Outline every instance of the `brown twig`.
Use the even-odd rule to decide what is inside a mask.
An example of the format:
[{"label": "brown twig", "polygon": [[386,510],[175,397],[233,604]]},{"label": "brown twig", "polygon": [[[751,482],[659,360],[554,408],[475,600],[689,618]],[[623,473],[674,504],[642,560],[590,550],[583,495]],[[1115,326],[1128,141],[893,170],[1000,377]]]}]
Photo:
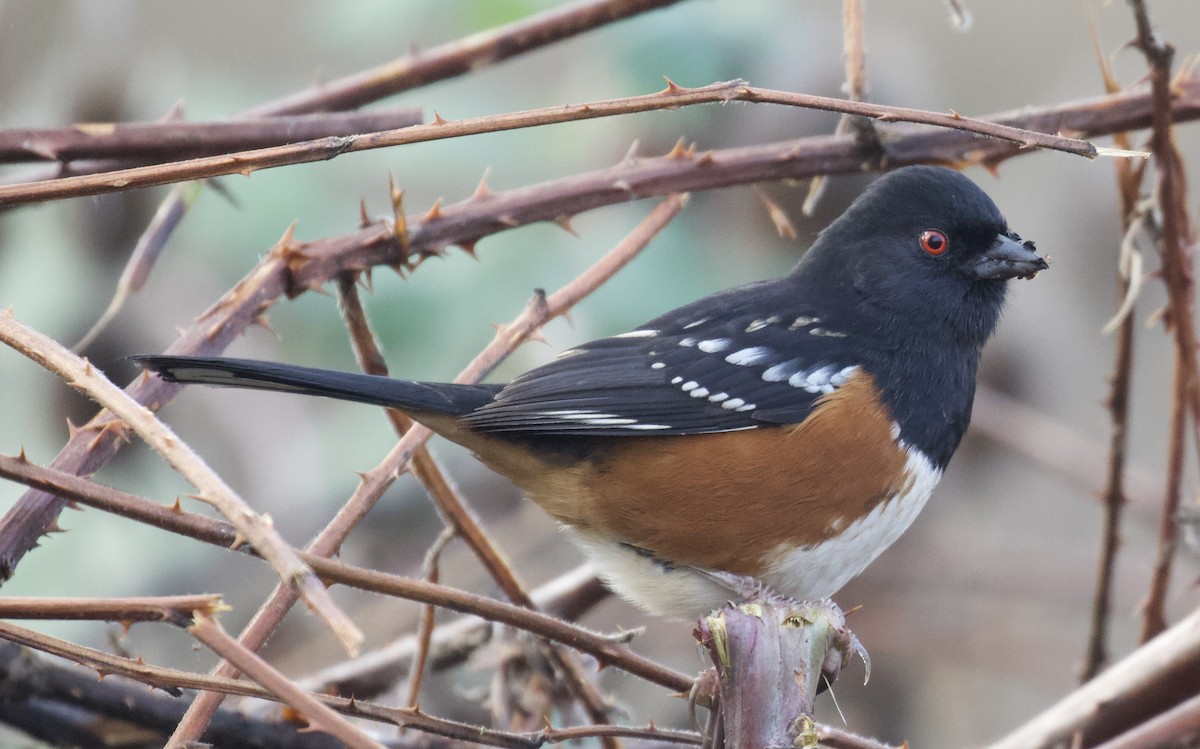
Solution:
[{"label": "brown twig", "polygon": [[296,591],[331,630],[350,654],[356,654],[364,636],[349,617],[338,608],[319,579],[281,538],[268,517],[256,513],[180,439],[148,410],[111,382],[85,359],[80,359],[49,338],[19,323],[9,314],[0,314],[0,340],[52,372],[69,385],[94,399],[119,419],[111,428],[124,436],[127,427],[136,433],[199,491],[197,498],[215,507],[236,527],[241,535],[276,571],[284,585]]},{"label": "brown twig", "polygon": [[[182,696],[182,689],[216,692],[232,696],[248,697],[279,702],[282,696],[275,690],[246,680],[221,678],[147,664],[138,659],[125,658],[69,642],[4,622],[0,622],[0,639],[60,657],[92,669],[102,677],[119,676],[163,690],[177,697]],[[475,744],[482,743],[512,749],[536,749],[544,740],[533,734],[527,735],[510,733],[428,715],[412,709],[400,709],[354,699],[297,691],[303,703],[314,702],[344,715],[417,728],[427,733]],[[207,639],[223,649],[234,641],[222,632],[214,634],[211,627],[201,632]],[[244,739],[245,720],[238,723]],[[293,688],[285,686],[283,690],[291,695]]]},{"label": "brown twig", "polygon": [[675,3],[680,0],[590,0],[566,4],[520,20],[434,47],[426,51],[417,51],[386,64],[350,75],[262,105],[248,111],[245,116],[274,116],[292,113],[352,109],[400,92],[469,72],[606,25]]},{"label": "brown twig", "polygon": [[1195,746],[1200,737],[1200,694],[1181,703],[1170,710],[1096,747],[1096,749],[1166,749],[1172,747]]},{"label": "brown twig", "polygon": [[0,597],[0,619],[98,620],[131,623],[139,621],[157,621],[176,622],[188,620],[196,611],[212,614],[225,608],[220,595],[198,594],[173,596],[114,598],[62,598]]},{"label": "brown twig", "polygon": [[[862,0],[843,0],[842,24],[843,36],[843,59],[845,70],[845,80],[842,91],[850,101],[865,101],[866,91],[866,66],[865,17]],[[871,121],[844,115],[839,120],[834,132],[837,136],[845,135],[854,126],[863,145],[879,146]],[[813,216],[828,183],[827,175],[818,175],[811,180],[806,196],[802,204],[802,212],[807,216]]]},{"label": "brown twig", "polygon": [[987,749],[1028,749],[1069,745],[1072,736],[1082,734],[1083,746],[1090,746],[1127,730],[1177,703],[1183,698],[1200,692],[1200,610],[1187,617],[1070,693],[1057,703],[995,743]]},{"label": "brown twig", "polygon": [[261,169],[331,159],[345,153],[481,134],[709,103],[747,102],[766,103],[844,113],[890,122],[912,122],[954,129],[1005,141],[1023,148],[1045,148],[1093,158],[1098,154],[1095,145],[1080,139],[1014,128],[1004,124],[949,114],[751,87],[738,80],[696,88],[684,88],[671,83],[659,93],[449,121],[438,118],[434,123],[360,135],[324,138],[299,144],[251,150],[185,161],[49,180],[0,186],[0,206],[78,197],[232,174],[247,175]]},{"label": "brown twig", "polygon": [[[552,616],[444,586],[366,569],[302,552],[297,552],[327,582],[344,584],[361,589],[435,605],[505,624],[591,654],[603,663],[621,668],[667,688],[678,691],[690,687],[690,678],[634,654],[617,639],[593,633]],[[168,508],[145,499],[68,474],[37,466],[19,457],[0,455],[0,475],[62,494],[78,502],[150,524],[203,541],[228,548],[238,531],[227,523],[175,508]]]},{"label": "brown twig", "polygon": [[401,128],[422,123],[420,110],[406,108],[378,110],[370,112],[339,112],[213,122],[109,123],[82,123],[55,129],[0,129],[0,163],[31,161],[68,161],[78,159],[117,159],[141,162],[176,161],[189,158],[360,133]]},{"label": "brown twig", "polygon": [[[0,702],[0,722],[19,728],[33,738],[57,745],[88,746],[114,746],[117,733],[128,738],[129,725],[165,734],[175,725],[189,701],[179,688],[167,687],[167,694],[147,689],[144,684],[111,673],[98,680],[95,670],[45,657],[40,653],[12,642],[0,642],[0,687],[9,698]],[[272,704],[273,715],[251,717],[240,711],[221,711],[203,738],[214,746],[243,746],[245,742],[281,749],[336,749],[334,740],[322,734],[298,733],[296,725],[280,718],[278,707]],[[87,732],[86,738],[61,736],[60,731],[64,726]]]},{"label": "brown twig", "polygon": [[[554,9],[481,33],[476,33],[424,52],[416,52],[381,66],[354,74],[262,105],[234,117],[234,119],[272,117],[357,107],[410,88],[459,75],[635,15],[672,4],[679,0],[586,0]],[[113,300],[92,329],[73,348],[83,350],[118,313],[129,295],[136,292],[142,283],[136,277],[147,275],[159,253],[204,183],[186,186],[178,186],[161,202],[155,214],[155,221],[143,231],[123,273]],[[73,163],[71,173],[97,172],[118,168],[111,164],[93,162],[85,166]],[[28,175],[19,181],[50,179],[62,174]]]},{"label": "brown twig", "polygon": [[[452,530],[462,537],[509,600],[519,605],[532,607],[524,586],[504,556],[483,529],[476,513],[449,480],[426,447],[422,445],[414,452],[411,470],[426,488],[440,513]],[[338,280],[340,306],[350,332],[352,344],[360,367],[366,373],[385,376],[389,373],[370,326],[358,295],[353,275],[344,273]],[[400,411],[390,409],[385,412],[399,438],[413,426],[412,421]]]},{"label": "brown twig", "polygon": [[[589,269],[549,297],[538,297],[513,323],[499,328],[491,344],[473,360],[454,382],[476,381],[486,375],[500,360],[548,321],[564,313],[633,258],[682,208],[686,198],[672,195],[658,205],[634,231]],[[379,466],[364,475],[355,493],[307,549],[310,553],[325,557],[331,556],[351,530],[366,514],[411,458],[415,449],[431,436],[429,430],[418,425],[408,431]],[[240,640],[245,647],[252,649],[260,647],[296,599],[288,588],[277,587],[243,631]],[[196,739],[221,701],[221,695],[205,694],[198,697],[171,738],[173,743],[182,743]],[[215,672],[225,676],[234,672],[227,664],[220,664]]]},{"label": "brown twig", "polygon": [[226,633],[211,616],[197,613],[187,631],[194,637],[227,662],[232,663],[244,674],[301,715],[308,724],[307,729],[328,733],[352,749],[383,749],[382,745],[369,737],[345,718],[311,695],[303,691],[259,656],[247,649]]},{"label": "brown twig", "polygon": [[1200,424],[1200,382],[1197,375],[1197,344],[1194,319],[1194,287],[1190,255],[1184,245],[1191,240],[1186,204],[1186,186],[1182,161],[1174,142],[1172,106],[1172,62],[1175,49],[1158,37],[1151,25],[1145,3],[1141,0],[1130,0],[1137,27],[1136,45],[1149,62],[1153,109],[1151,144],[1158,175],[1157,200],[1162,216],[1161,254],[1163,279],[1168,293],[1168,325],[1174,335],[1175,350],[1167,475],[1159,533],[1159,542],[1149,592],[1142,611],[1141,641],[1146,642],[1166,627],[1165,605],[1177,538],[1177,519],[1181,498],[1187,425],[1189,418]]},{"label": "brown twig", "polygon": [[[423,608],[416,637],[417,647],[412,659],[408,695],[404,705],[409,708],[417,708],[419,704],[420,689],[426,670],[435,623],[436,606],[426,604]],[[440,555],[445,546],[457,535],[452,527],[446,526],[427,552],[422,568],[422,578],[433,584],[440,583],[439,561]]]},{"label": "brown twig", "polygon": [[[1105,484],[1101,495],[1104,507],[1103,526],[1087,643],[1079,678],[1084,682],[1093,678],[1108,661],[1107,639],[1111,605],[1111,593],[1120,539],[1120,525],[1124,507],[1128,501],[1126,489],[1127,450],[1134,341],[1134,305],[1140,280],[1130,269],[1134,259],[1131,232],[1140,195],[1145,163],[1136,165],[1127,160],[1116,160],[1114,164],[1117,182],[1122,234],[1130,242],[1122,241],[1118,266],[1118,296],[1120,309],[1124,316],[1116,330],[1116,341],[1108,402],[1110,413],[1110,434]],[[1094,26],[1091,31],[1107,94],[1119,93],[1120,87],[1100,46]],[[1127,133],[1115,133],[1113,142],[1118,148],[1129,149],[1131,145]]]},{"label": "brown twig", "polygon": [[[419,646],[418,636],[409,634],[375,651],[365,653],[358,658],[331,666],[304,678],[301,682],[311,691],[359,696],[369,698],[389,688],[409,673],[409,667]],[[534,590],[530,595],[539,610],[564,621],[574,621],[577,616],[608,596],[608,591],[602,587],[589,566],[583,565]],[[461,663],[473,652],[490,639],[492,631],[491,623],[476,617],[465,617],[440,625],[433,631],[428,666],[432,670],[441,670]]]}]

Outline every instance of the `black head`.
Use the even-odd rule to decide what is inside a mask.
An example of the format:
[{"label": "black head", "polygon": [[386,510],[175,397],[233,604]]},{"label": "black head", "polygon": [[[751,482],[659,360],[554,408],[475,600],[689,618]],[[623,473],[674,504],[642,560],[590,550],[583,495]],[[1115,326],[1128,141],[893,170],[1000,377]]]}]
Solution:
[{"label": "black head", "polygon": [[809,280],[825,288],[812,290],[824,298],[858,310],[881,326],[951,338],[967,344],[982,345],[996,327],[1009,278],[1030,276],[1048,267],[1029,243],[1010,232],[1004,218],[992,200],[970,180],[954,170],[939,167],[915,166],[895,170],[876,181],[823,233],[792,274],[801,284]]}]

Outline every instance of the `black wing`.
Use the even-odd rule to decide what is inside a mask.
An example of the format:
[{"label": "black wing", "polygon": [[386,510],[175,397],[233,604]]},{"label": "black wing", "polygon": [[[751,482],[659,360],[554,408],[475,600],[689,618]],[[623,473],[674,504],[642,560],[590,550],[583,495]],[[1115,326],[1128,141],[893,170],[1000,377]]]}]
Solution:
[{"label": "black wing", "polygon": [[695,434],[738,430],[803,421],[818,399],[846,382],[858,365],[853,339],[804,307],[794,296],[794,287],[786,279],[737,288],[678,309],[625,334],[598,340],[561,353],[555,361],[525,373],[501,390],[491,402],[462,417],[466,426],[483,431],[573,435]]}]

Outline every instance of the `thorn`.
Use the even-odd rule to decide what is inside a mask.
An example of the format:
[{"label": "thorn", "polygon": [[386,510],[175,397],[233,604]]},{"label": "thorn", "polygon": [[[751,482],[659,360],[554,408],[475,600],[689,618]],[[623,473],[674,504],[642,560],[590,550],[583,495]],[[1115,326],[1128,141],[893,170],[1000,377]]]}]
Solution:
[{"label": "thorn", "polygon": [[69,439],[73,440],[80,432],[79,428],[75,425],[69,417],[66,420],[69,435]]},{"label": "thorn", "polygon": [[665,94],[674,95],[682,93],[685,89],[679,86],[666,76],[663,77],[667,84],[667,88],[660,92]]},{"label": "thorn", "polygon": [[84,365],[84,375],[91,378],[95,374],[90,361],[88,357],[82,357]]},{"label": "thorn", "polygon": [[859,604],[843,612],[843,616],[848,618],[848,617],[864,608],[864,604]]},{"label": "thorn", "polygon": [[28,462],[23,444],[20,449],[19,453],[16,458],[17,462],[24,463]]},{"label": "thorn", "polygon": [[185,119],[185,99],[181,98],[174,103],[160,119],[159,122],[163,123],[176,122],[181,121]]},{"label": "thorn", "polygon": [[[119,622],[122,628],[122,633],[121,637],[123,638],[127,637],[131,629],[133,624],[133,620],[123,620]],[[141,660],[140,655],[138,660]],[[143,663],[138,665],[144,665]]]},{"label": "thorn", "polygon": [[360,198],[360,227],[364,228],[370,225],[371,221],[368,214],[365,202],[365,198]]},{"label": "thorn", "polygon": [[479,240],[477,239],[463,240],[457,243],[460,248],[474,259],[478,261],[479,259],[476,252],[476,245]]},{"label": "thorn", "polygon": [[568,233],[577,238],[580,236],[577,233],[571,223],[572,217],[564,215],[553,219],[553,223]]},{"label": "thorn", "polygon": [[959,114],[959,113],[952,109],[948,110],[951,117],[956,120],[960,120],[964,118]]},{"label": "thorn", "polygon": [[264,312],[259,314],[253,319],[252,324],[257,325],[273,335],[279,340],[281,341],[282,339],[281,335],[272,327],[269,321],[268,315]]},{"label": "thorn", "polygon": [[183,514],[184,512],[183,508],[182,508],[180,499],[177,495],[173,504],[170,509],[170,511],[179,514]]},{"label": "thorn", "polygon": [[483,200],[490,197],[494,194],[489,187],[488,180],[490,173],[490,167],[486,167],[479,182],[472,195],[472,199],[477,200]]},{"label": "thorn", "polygon": [[47,535],[54,533],[63,533],[67,532],[67,529],[62,528],[55,519],[50,522],[50,523],[46,528],[44,532]]},{"label": "thorn", "polygon": [[685,145],[685,141],[683,137],[680,137],[671,151],[666,154],[666,158],[679,159],[685,158],[687,153]]},{"label": "thorn", "polygon": [[786,239],[795,240],[799,234],[784,210],[767,194],[760,185],[756,184],[752,188],[766,208],[779,236]]},{"label": "thorn", "polygon": [[429,124],[436,125],[444,125],[449,122],[445,119],[435,110],[434,113],[434,121]]},{"label": "thorn", "polygon": [[247,538],[239,532],[235,532],[234,538],[229,548],[232,550],[238,550],[239,548],[247,543]]},{"label": "thorn", "polygon": [[640,158],[639,152],[640,142],[638,139],[634,139],[625,155],[620,163],[623,165],[630,165],[636,163]]},{"label": "thorn", "polygon": [[422,218],[422,222],[428,222],[442,218],[444,215],[441,209],[442,198],[438,197],[433,205]]},{"label": "thorn", "polygon": [[527,340],[530,341],[543,343],[548,345],[548,341],[544,336],[542,327],[538,327],[527,335]]},{"label": "thorn", "polygon": [[715,161],[712,150],[710,149],[703,154],[696,162],[697,166],[707,166],[715,163]]},{"label": "thorn", "polygon": [[409,243],[407,221],[403,208],[403,190],[398,188],[391,172],[389,170],[389,192],[393,215],[393,234],[399,250],[399,259],[392,267],[403,277],[403,266],[409,262]]},{"label": "thorn", "polygon": [[59,153],[48,144],[41,142],[33,142],[27,141],[21,144],[21,149],[49,161],[59,161]]}]

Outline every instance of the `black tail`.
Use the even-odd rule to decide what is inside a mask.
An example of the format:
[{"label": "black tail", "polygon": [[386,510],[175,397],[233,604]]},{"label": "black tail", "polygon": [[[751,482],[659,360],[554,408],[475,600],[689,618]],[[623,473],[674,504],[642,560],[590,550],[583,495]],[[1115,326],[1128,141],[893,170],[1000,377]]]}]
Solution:
[{"label": "black tail", "polygon": [[502,386],[492,385],[467,385],[440,383],[423,383],[386,377],[235,358],[153,355],[129,357],[169,382],[202,384],[287,392],[328,397],[412,411],[457,415],[466,414],[491,401]]}]

